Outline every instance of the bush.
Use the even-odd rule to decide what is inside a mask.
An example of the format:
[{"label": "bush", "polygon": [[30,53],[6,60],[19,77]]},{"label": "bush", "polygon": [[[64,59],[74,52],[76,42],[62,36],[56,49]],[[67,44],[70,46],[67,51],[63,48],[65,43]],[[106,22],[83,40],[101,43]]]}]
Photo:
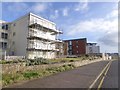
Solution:
[{"label": "bush", "polygon": [[20,78],[20,74],[4,74],[6,75],[2,75],[2,77],[3,85],[7,85],[15,82]]},{"label": "bush", "polygon": [[69,62],[74,62],[74,60],[70,60]]},{"label": "bush", "polygon": [[66,62],[66,60],[62,60],[59,62],[64,63]]},{"label": "bush", "polygon": [[29,79],[33,77],[35,77],[39,75],[37,72],[27,72],[23,73],[23,75],[24,77]]},{"label": "bush", "polygon": [[49,61],[47,59],[41,58],[38,58],[34,59],[28,59],[26,62],[26,66],[36,65],[45,64],[49,64]]}]

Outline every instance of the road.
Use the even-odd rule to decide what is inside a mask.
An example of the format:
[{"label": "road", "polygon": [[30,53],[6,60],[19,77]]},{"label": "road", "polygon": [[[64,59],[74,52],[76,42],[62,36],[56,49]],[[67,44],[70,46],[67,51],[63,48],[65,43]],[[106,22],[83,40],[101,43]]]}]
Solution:
[{"label": "road", "polygon": [[[117,61],[113,61],[108,71],[103,83],[101,87],[104,88],[118,88],[118,61],[116,60]],[[120,62],[119,60],[119,64],[120,66]]]},{"label": "road", "polygon": [[[76,68],[75,69],[63,72],[49,76],[39,79],[31,80],[29,82],[21,83],[23,84],[18,84],[7,87],[8,88],[89,88],[100,74],[101,72],[109,62],[110,61],[102,61],[94,63],[88,65]],[[101,88],[118,88],[118,65],[117,60],[113,61],[112,62],[109,69],[101,86]],[[98,87],[101,80],[99,80],[96,82],[98,85],[95,85],[91,88],[96,88]]]}]

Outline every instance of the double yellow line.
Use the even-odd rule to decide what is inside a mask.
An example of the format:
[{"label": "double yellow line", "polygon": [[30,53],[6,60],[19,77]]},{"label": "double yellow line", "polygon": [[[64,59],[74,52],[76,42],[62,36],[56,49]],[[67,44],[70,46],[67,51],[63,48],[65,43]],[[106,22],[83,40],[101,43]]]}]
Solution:
[{"label": "double yellow line", "polygon": [[[109,62],[105,67],[94,81],[90,86],[88,90],[91,90],[100,78],[101,76],[102,78],[97,88],[99,88],[96,90],[100,90],[100,89],[102,85],[106,75],[109,69],[112,62],[113,61],[109,61]],[[102,76],[103,74],[103,78]]]},{"label": "double yellow line", "polygon": [[105,72],[103,77],[100,82],[98,86],[98,89],[96,90],[100,90],[100,89],[102,85],[106,75],[109,69],[112,62],[113,61],[111,61],[108,66]]}]

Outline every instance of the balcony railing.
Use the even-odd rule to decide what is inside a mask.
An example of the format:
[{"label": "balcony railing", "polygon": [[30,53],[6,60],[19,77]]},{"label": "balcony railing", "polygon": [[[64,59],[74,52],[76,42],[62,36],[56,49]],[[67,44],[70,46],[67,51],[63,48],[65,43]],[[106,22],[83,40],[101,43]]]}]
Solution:
[{"label": "balcony railing", "polygon": [[53,28],[46,27],[37,23],[34,23],[28,26],[31,28],[35,28],[39,30],[44,30],[47,31],[45,30],[53,32],[57,32],[59,31]]}]

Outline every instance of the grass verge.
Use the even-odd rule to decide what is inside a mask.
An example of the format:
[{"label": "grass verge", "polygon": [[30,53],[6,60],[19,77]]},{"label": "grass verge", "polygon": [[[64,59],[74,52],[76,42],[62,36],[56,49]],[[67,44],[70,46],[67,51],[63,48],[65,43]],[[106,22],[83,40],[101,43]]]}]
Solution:
[{"label": "grass verge", "polygon": [[29,80],[35,78],[39,78],[47,76],[52,74],[61,72],[75,68],[75,66],[71,64],[67,64],[69,65],[65,65],[58,67],[56,67],[48,68],[44,70],[38,70],[23,72],[24,73],[20,72],[12,74],[6,74],[2,75],[2,82],[3,86],[5,86],[18,82],[25,80]]}]

